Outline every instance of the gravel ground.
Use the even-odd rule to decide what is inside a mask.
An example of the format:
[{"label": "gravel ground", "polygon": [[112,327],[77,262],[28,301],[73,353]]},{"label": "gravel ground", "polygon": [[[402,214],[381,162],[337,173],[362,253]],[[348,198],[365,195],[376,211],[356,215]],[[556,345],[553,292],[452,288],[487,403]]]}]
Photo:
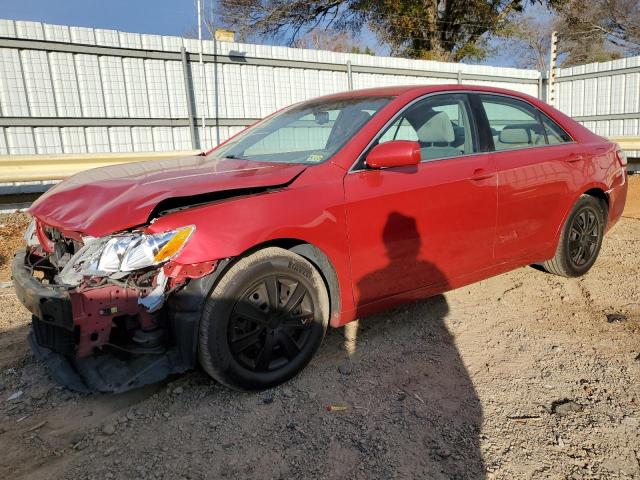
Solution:
[{"label": "gravel ground", "polygon": [[[626,217],[607,235],[600,258],[589,274],[582,279],[563,279],[526,267],[437,297],[363,320],[358,327],[330,331],[317,357],[302,374],[282,387],[258,394],[241,394],[224,389],[198,371],[153,386],[121,395],[77,395],[54,385],[30,354],[25,342],[29,318],[8,287],[0,291],[0,478],[124,478],[314,478],[543,479],[640,478],[640,257],[640,177],[634,176]],[[3,256],[18,243],[8,243],[25,223],[24,216],[0,217]],[[0,287],[7,277],[6,265],[0,264]],[[327,412],[329,404],[346,409]]]}]

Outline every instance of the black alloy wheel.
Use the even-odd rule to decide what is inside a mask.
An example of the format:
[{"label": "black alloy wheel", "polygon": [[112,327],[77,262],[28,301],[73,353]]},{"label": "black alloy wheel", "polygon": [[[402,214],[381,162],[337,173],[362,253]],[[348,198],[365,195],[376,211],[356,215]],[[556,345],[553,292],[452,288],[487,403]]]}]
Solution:
[{"label": "black alloy wheel", "polygon": [[542,263],[542,266],[547,272],[566,277],[577,277],[585,274],[594,264],[598,256],[604,236],[605,225],[608,212],[606,200],[585,194],[580,196],[567,217],[562,229],[554,257]]},{"label": "black alloy wheel", "polygon": [[233,309],[229,320],[228,339],[232,355],[243,367],[258,372],[272,371],[283,367],[297,358],[310,338],[312,324],[315,317],[315,307],[306,285],[289,276],[269,275],[244,291]]},{"label": "black alloy wheel", "polygon": [[267,247],[237,260],[220,278],[210,294],[204,307],[200,323],[198,356],[201,365],[207,373],[224,385],[240,390],[261,390],[281,384],[295,375],[307,365],[321,344],[328,324],[329,314],[329,297],[327,288],[318,270],[305,258],[288,250],[276,247]]},{"label": "black alloy wheel", "polygon": [[600,220],[596,211],[590,206],[585,206],[573,219],[569,232],[568,250],[569,258],[575,267],[580,267],[586,264],[593,259],[601,239]]}]

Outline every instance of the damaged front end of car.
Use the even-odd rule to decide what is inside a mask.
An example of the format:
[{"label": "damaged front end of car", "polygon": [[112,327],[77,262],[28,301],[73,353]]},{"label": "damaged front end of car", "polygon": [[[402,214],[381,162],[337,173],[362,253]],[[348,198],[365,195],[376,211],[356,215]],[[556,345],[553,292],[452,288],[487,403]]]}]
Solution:
[{"label": "damaged front end of car", "polygon": [[202,306],[213,283],[216,269],[222,262],[209,262],[193,265],[177,264],[173,260],[187,244],[196,227],[189,225],[162,233],[150,233],[144,228],[133,229],[99,238],[94,238],[53,228],[34,218],[25,235],[27,247],[14,258],[12,270],[17,296],[33,315],[29,341],[36,356],[42,360],[55,380],[73,390],[84,392],[119,392],[156,382],[173,373],[181,373],[196,366],[197,329]]}]

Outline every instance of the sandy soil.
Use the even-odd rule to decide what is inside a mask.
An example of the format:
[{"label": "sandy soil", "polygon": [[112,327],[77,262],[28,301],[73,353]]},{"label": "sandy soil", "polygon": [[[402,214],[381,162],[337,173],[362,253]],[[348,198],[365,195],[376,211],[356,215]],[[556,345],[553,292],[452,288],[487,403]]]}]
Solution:
[{"label": "sandy soil", "polygon": [[[306,478],[553,479],[640,478],[640,246],[640,176],[632,177],[627,216],[609,233],[597,264],[584,279],[563,279],[526,267],[447,294],[361,321],[357,333],[331,330],[316,358],[302,374],[284,386],[258,394],[237,394],[215,384],[199,371],[151,387],[121,395],[76,395],[54,385],[29,353],[25,341],[29,319],[9,288],[0,288],[0,478],[193,478]],[[15,216],[0,218],[1,256],[17,233],[12,225],[24,225],[24,219]],[[327,405],[346,406],[346,411],[327,412]]]}]

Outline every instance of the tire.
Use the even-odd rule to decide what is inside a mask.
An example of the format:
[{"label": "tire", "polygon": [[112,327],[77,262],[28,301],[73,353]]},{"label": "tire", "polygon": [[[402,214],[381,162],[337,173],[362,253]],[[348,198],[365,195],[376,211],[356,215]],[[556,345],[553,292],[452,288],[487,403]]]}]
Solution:
[{"label": "tire", "polygon": [[605,222],[607,212],[606,205],[600,199],[587,195],[582,195],[575,204],[567,218],[562,230],[555,255],[552,259],[545,261],[542,265],[547,272],[566,277],[578,277],[587,273],[596,261],[603,241]]},{"label": "tire", "polygon": [[271,247],[255,252],[237,261],[221,278],[210,294],[205,304],[200,322],[198,355],[200,363],[204,370],[217,381],[231,388],[244,391],[261,390],[276,386],[293,377],[307,365],[321,344],[327,328],[329,316],[329,297],[324,281],[312,264],[302,257],[284,249]]}]

